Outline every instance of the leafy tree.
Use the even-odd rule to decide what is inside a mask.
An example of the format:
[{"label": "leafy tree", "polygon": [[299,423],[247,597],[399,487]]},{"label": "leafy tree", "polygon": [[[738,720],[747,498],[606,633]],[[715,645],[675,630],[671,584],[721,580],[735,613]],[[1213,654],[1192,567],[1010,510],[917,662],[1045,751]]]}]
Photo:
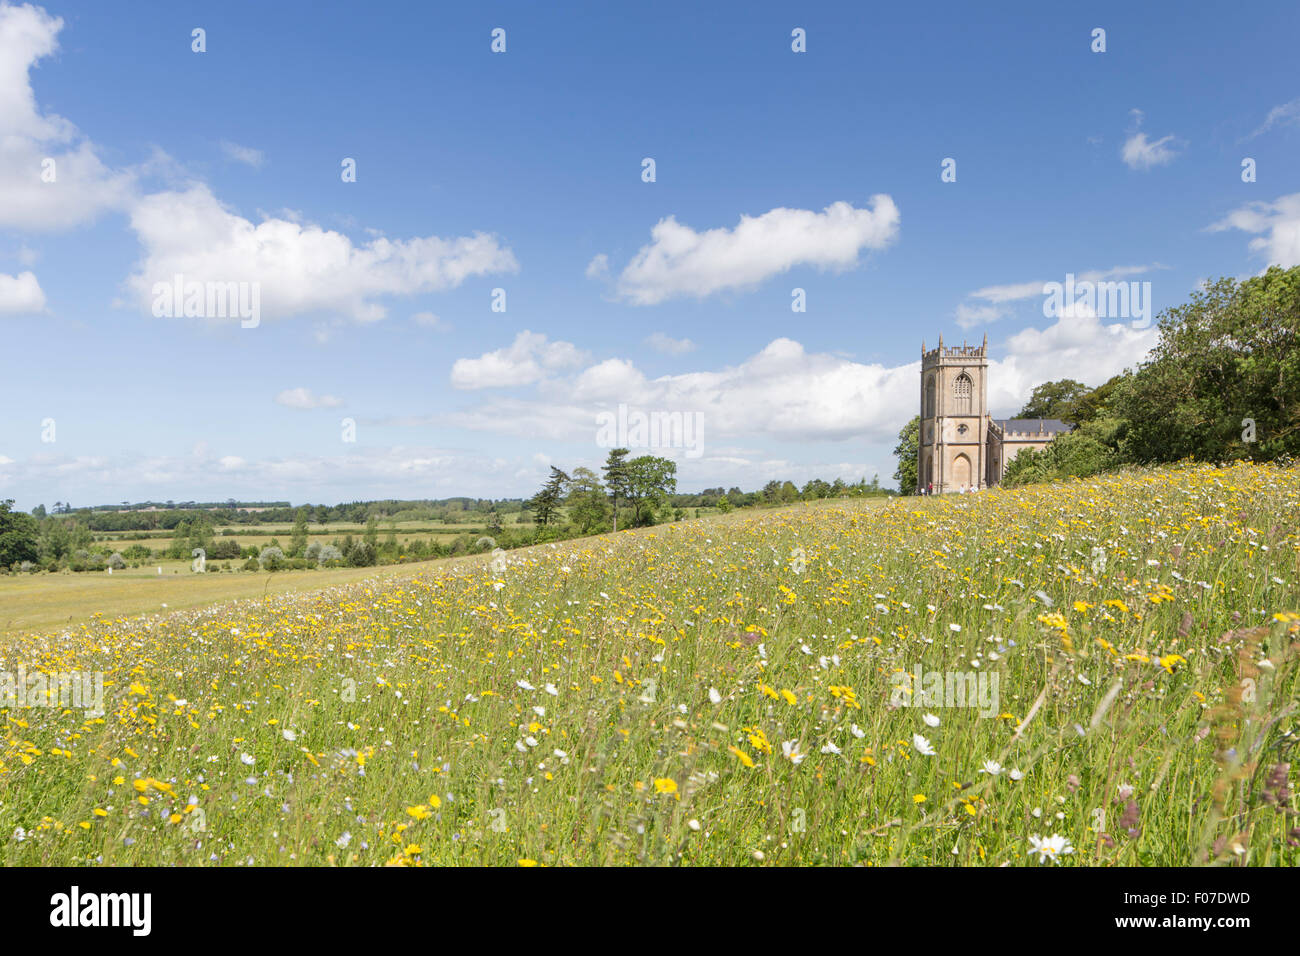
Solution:
[{"label": "leafy tree", "polygon": [[1160,339],[1149,360],[1115,389],[1112,406],[1128,423],[1124,454],[1137,463],[1169,461],[1191,456],[1210,461],[1245,457],[1263,460],[1300,453],[1300,266],[1285,270],[1275,266],[1241,284],[1227,277],[1194,294],[1189,303],[1166,311],[1160,321]]},{"label": "leafy tree", "polygon": [[676,491],[676,464],[671,460],[655,456],[645,455],[626,462],[624,474],[626,478],[626,497],[633,510],[633,524],[638,527],[653,524],[658,510],[667,503],[668,495]]},{"label": "leafy tree", "polygon": [[611,513],[611,507],[607,496],[598,476],[588,468],[582,467],[576,469],[568,484],[567,512],[571,521],[584,534],[588,534],[606,529]]},{"label": "leafy tree", "polygon": [[899,483],[899,492],[903,495],[915,495],[917,490],[920,425],[920,416],[916,415],[899,431],[899,441],[893,451],[899,464],[893,476]]},{"label": "leafy tree", "polygon": [[559,509],[562,502],[565,487],[569,481],[569,476],[556,466],[551,466],[551,474],[543,486],[527,503],[529,510],[533,512],[536,524],[541,527],[548,525]]},{"label": "leafy tree", "polygon": [[629,472],[629,462],[627,458],[631,451],[626,448],[613,448],[609,453],[602,469],[604,474],[606,487],[612,500],[613,508],[613,530],[617,532],[618,505],[619,499],[629,500],[631,478]]},{"label": "leafy tree", "polygon": [[307,547],[308,537],[307,508],[299,508],[296,515],[291,537],[290,555],[294,557],[300,557],[304,555]]},{"label": "leafy tree", "polygon": [[1064,419],[1073,405],[1089,393],[1090,389],[1082,383],[1068,378],[1040,384],[1032,390],[1029,400],[1016,417],[1026,419]]},{"label": "leafy tree", "polygon": [[31,515],[12,511],[13,499],[0,500],[0,567],[6,568],[24,561],[37,561],[39,556],[38,543],[38,523]]}]

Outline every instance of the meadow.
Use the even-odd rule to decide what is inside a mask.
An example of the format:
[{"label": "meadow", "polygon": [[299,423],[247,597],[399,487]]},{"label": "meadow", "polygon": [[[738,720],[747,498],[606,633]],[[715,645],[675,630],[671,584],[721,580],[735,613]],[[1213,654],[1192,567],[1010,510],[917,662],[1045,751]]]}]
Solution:
[{"label": "meadow", "polygon": [[1291,467],[1185,465],[946,498],[823,502],[774,511],[747,511],[521,550],[340,581],[328,587],[139,618],[114,618],[3,639],[1,671],[104,673],[104,712],[10,701],[0,751],[0,864],[359,865],[1297,865],[1300,830],[1288,773],[1297,739],[1297,662],[1300,657],[1300,472]]}]

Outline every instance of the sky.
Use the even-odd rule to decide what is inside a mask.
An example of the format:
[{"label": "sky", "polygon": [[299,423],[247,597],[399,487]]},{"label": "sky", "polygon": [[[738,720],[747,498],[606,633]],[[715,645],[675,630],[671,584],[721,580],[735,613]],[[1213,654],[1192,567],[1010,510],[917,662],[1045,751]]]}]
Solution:
[{"label": "sky", "polygon": [[[156,500],[288,500],[295,504],[393,498],[530,496],[554,466],[598,468],[614,441],[677,461],[679,491],[877,475],[891,486],[897,433],[918,408],[920,346],[989,340],[989,404],[995,417],[1014,416],[1037,383],[1069,376],[1093,386],[1140,361],[1156,341],[1159,311],[1184,303],[1202,281],[1300,264],[1300,80],[1294,61],[1300,5],[964,4],[572,4],[280,3],[0,3],[0,495],[22,507]],[[1116,282],[1130,297],[1051,305],[1046,283]],[[618,434],[622,417],[676,415],[687,431]]]}]

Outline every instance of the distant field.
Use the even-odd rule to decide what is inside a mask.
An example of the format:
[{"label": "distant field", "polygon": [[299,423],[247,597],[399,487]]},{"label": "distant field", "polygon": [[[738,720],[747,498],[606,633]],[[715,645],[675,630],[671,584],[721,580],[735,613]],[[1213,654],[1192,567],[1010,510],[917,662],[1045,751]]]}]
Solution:
[{"label": "distant field", "polygon": [[[97,614],[108,620],[143,614],[189,609],[229,600],[310,590],[370,577],[388,577],[395,573],[413,573],[437,564],[469,559],[482,560],[478,555],[461,558],[386,566],[255,573],[191,573],[189,561],[156,561],[148,567],[114,572],[95,572],[0,576],[0,637],[24,632],[45,631],[89,621]],[[161,577],[157,572],[158,565],[164,569]]]}]

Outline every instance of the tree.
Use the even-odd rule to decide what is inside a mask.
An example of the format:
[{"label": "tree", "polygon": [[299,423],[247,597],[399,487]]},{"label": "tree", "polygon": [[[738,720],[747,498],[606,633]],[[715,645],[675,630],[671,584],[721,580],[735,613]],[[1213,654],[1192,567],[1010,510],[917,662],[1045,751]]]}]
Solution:
[{"label": "tree", "polygon": [[567,511],[570,519],[584,535],[605,529],[610,516],[611,509],[605,490],[596,474],[585,466],[576,469],[568,484]]},{"label": "tree", "polygon": [[570,479],[567,474],[555,466],[551,466],[551,474],[543,486],[527,503],[528,509],[534,513],[536,524],[541,527],[547,526],[560,508],[565,488]]},{"label": "tree", "polygon": [[1016,417],[1023,419],[1065,419],[1073,405],[1088,394],[1090,390],[1087,386],[1073,379],[1061,379],[1040,384],[1032,390],[1029,400]]},{"label": "tree", "polygon": [[893,477],[899,482],[899,490],[902,495],[916,495],[918,478],[918,463],[920,428],[920,416],[916,415],[899,431],[899,441],[893,452],[899,462]]},{"label": "tree", "polygon": [[623,472],[626,482],[625,496],[633,510],[633,524],[638,527],[653,524],[658,509],[667,504],[668,495],[676,491],[676,464],[668,459],[646,455],[628,461]]},{"label": "tree", "polygon": [[1194,294],[1190,303],[1165,311],[1159,324],[1160,338],[1148,361],[1116,387],[1110,407],[1129,426],[1124,445],[1126,459],[1139,463],[1170,461],[1189,456],[1211,461],[1245,457],[1264,460],[1300,453],[1300,265],[1284,270],[1276,266],[1240,284],[1228,277]]},{"label": "tree", "polygon": [[290,555],[295,558],[304,556],[308,542],[307,509],[299,508],[296,514],[291,537]]},{"label": "tree", "polygon": [[0,567],[6,568],[24,561],[35,562],[38,558],[38,523],[31,515],[12,511],[13,499],[0,500]]},{"label": "tree", "polygon": [[618,504],[620,496],[626,500],[630,497],[630,477],[628,472],[629,464],[627,457],[631,451],[626,448],[613,448],[609,453],[605,464],[602,469],[605,477],[605,483],[613,503],[613,530],[617,532]]}]

